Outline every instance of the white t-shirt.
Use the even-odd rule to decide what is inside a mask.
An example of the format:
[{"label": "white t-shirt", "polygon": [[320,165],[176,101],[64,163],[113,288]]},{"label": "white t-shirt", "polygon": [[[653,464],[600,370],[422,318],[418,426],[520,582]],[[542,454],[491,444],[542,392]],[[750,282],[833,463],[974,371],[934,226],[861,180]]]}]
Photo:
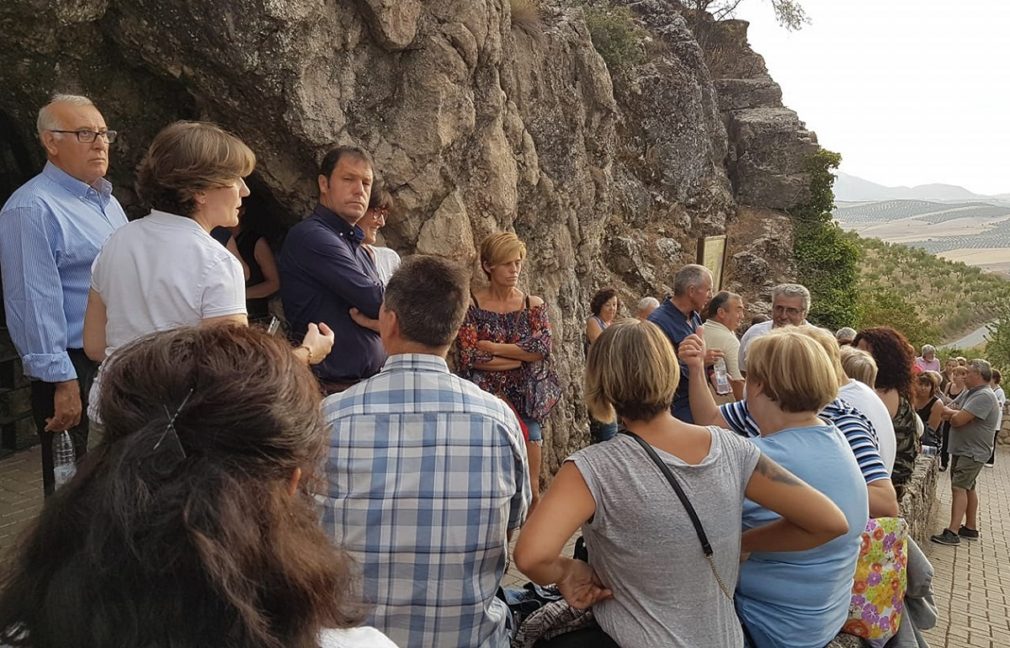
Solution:
[{"label": "white t-shirt", "polygon": [[397,648],[396,644],[374,627],[365,626],[354,628],[325,630],[319,634],[320,648]]},{"label": "white t-shirt", "polygon": [[[246,314],[245,280],[240,262],[192,219],[155,210],[147,216],[123,226],[109,238],[93,264],[91,288],[99,294],[106,307],[106,358],[118,348],[148,334],[181,326],[195,325],[207,318]],[[96,414],[101,374],[101,369],[91,389],[88,416],[98,422]]]},{"label": "white t-shirt", "polygon": [[774,323],[773,319],[753,325],[747,329],[740,341],[738,357],[738,365],[740,371],[746,371],[746,354],[747,348],[752,341],[768,333],[772,328]]},{"label": "white t-shirt", "polygon": [[892,421],[886,406],[874,390],[861,382],[852,379],[839,390],[839,398],[858,410],[870,421],[876,431],[879,453],[889,475],[892,473],[896,455],[896,438]]},{"label": "white t-shirt", "polygon": [[395,251],[386,247],[381,247],[371,246],[377,270],[378,276],[383,286],[387,285],[390,278],[401,263],[401,259]]}]

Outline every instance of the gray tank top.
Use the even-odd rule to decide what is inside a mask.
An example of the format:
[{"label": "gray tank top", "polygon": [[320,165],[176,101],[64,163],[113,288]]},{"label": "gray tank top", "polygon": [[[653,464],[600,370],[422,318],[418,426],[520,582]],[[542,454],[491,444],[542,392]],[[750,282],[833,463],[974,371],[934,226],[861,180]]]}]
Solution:
[{"label": "gray tank top", "polygon": [[[634,440],[620,433],[614,440],[583,449],[568,458],[578,467],[596,503],[595,517],[582,527],[592,567],[615,596],[592,608],[601,627],[621,646],[661,646],[675,648],[729,648],[743,646],[742,631],[732,603],[724,596],[704,557],[696,532],[684,508],[664,476]],[[746,486],[761,454],[755,445],[729,431],[713,427],[710,454],[699,464],[689,465],[673,455],[656,448],[656,452],[672,470],[695,509],[713,547],[715,566],[727,587],[735,587],[739,569],[742,508]]]}]

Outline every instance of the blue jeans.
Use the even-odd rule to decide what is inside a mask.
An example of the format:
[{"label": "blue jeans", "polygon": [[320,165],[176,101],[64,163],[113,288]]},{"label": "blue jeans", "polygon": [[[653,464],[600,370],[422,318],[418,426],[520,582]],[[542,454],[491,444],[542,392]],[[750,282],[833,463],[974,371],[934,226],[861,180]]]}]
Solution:
[{"label": "blue jeans", "polygon": [[529,434],[529,441],[535,443],[542,443],[543,439],[542,427],[540,423],[532,419],[522,418],[523,422],[526,426]]}]

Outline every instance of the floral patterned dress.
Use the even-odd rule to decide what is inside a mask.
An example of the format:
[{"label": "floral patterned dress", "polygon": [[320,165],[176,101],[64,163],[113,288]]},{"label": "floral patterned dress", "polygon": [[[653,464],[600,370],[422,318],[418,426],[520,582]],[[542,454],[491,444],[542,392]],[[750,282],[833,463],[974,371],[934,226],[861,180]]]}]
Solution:
[{"label": "floral patterned dress", "polygon": [[[550,371],[548,362],[551,350],[551,332],[546,303],[506,313],[499,313],[482,309],[474,302],[469,308],[457,338],[457,373],[487,391],[509,402],[521,417],[542,423],[548,412],[543,411],[545,403],[553,405],[561,394],[557,380],[545,380],[540,377]],[[477,364],[491,361],[494,356],[479,349],[477,343],[482,340],[505,344],[515,344],[526,352],[543,355],[543,361],[525,362],[518,368],[505,371],[484,371],[476,368]]]}]

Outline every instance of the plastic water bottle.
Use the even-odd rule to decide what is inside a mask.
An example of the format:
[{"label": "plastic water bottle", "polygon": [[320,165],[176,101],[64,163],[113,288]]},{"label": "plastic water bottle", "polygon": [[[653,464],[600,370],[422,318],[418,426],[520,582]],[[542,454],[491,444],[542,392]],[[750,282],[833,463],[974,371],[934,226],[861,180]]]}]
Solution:
[{"label": "plastic water bottle", "polygon": [[72,440],[68,431],[64,431],[54,436],[53,443],[54,472],[55,480],[55,488],[59,488],[71,479],[76,474],[75,454]]},{"label": "plastic water bottle", "polygon": [[716,393],[720,395],[727,395],[732,391],[725,361],[723,358],[717,358],[714,364],[714,381]]}]

